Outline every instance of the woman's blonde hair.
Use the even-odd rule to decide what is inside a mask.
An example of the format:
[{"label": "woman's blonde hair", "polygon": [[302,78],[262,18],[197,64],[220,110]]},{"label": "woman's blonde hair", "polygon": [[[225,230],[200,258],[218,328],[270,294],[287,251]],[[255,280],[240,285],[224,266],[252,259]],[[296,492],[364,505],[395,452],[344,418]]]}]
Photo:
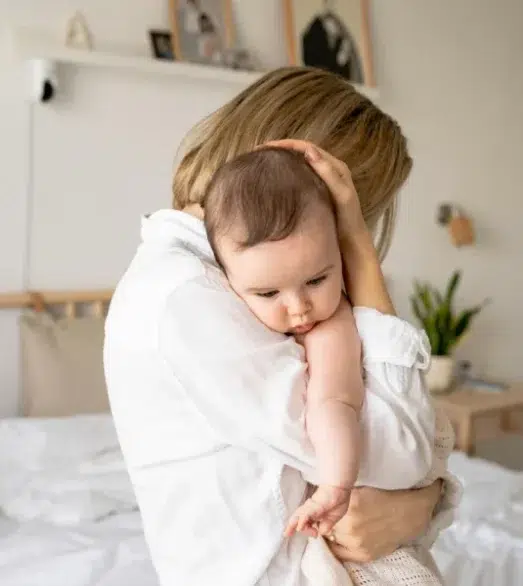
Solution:
[{"label": "woman's blonde hair", "polygon": [[389,246],[395,219],[396,195],[408,176],[412,166],[405,139],[397,122],[359,93],[341,77],[326,71],[303,67],[284,67],[268,73],[193,128],[182,144],[184,155],[176,171],[173,182],[173,207],[180,210],[191,204],[204,205],[204,196],[214,172],[226,162],[268,141],[289,138],[311,141],[346,163],[351,171],[366,223],[377,235],[377,248],[382,258]]}]

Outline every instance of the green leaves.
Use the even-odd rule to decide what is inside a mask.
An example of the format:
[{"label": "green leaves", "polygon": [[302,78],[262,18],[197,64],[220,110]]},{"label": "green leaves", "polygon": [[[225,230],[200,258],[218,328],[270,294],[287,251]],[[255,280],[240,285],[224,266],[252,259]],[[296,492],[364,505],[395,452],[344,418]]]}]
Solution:
[{"label": "green leaves", "polygon": [[452,303],[455,292],[459,283],[461,279],[461,271],[455,271],[451,277],[448,285],[446,294],[445,299],[446,304],[450,307]]},{"label": "green leaves", "polygon": [[452,275],[448,283],[444,295],[427,283],[414,282],[414,293],[410,298],[412,312],[426,332],[429,339],[433,355],[445,356],[449,354],[469,328],[474,318],[483,308],[484,304],[455,313],[453,306],[455,294],[461,280],[461,272],[457,270]]}]

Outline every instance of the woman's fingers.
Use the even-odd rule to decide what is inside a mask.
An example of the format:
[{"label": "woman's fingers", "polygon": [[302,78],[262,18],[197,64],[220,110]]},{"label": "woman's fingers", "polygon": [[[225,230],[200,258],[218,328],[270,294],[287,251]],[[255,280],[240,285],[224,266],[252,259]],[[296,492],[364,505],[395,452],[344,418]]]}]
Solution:
[{"label": "woman's fingers", "polygon": [[283,139],[285,140],[273,141],[266,143],[261,146],[271,146],[290,149],[303,153],[305,157],[320,177],[324,180],[332,194],[334,200],[337,205],[342,206],[357,197],[350,172],[347,166],[341,161],[322,149],[307,141],[291,139]]},{"label": "woman's fingers", "polygon": [[329,548],[334,555],[339,561],[344,562],[367,563],[375,559],[370,553],[369,551],[362,549],[349,549],[343,546],[330,541],[327,541]]},{"label": "woman's fingers", "polygon": [[351,173],[346,164],[319,147],[308,141],[293,139],[285,139],[276,141],[269,141],[258,148],[270,147],[286,148],[303,153],[314,171],[323,179],[330,191],[336,208],[338,231],[340,239],[345,239],[354,235],[363,235],[367,240],[368,232],[362,212],[358,196],[353,182]]},{"label": "woman's fingers", "polygon": [[352,179],[347,179],[341,176],[329,161],[324,158],[312,161],[308,159],[310,164],[314,170],[321,178],[325,182],[331,193],[335,204],[340,208],[349,203],[352,199],[357,198],[354,187],[352,183]]},{"label": "woman's fingers", "polygon": [[303,153],[311,163],[323,160],[327,161],[340,176],[344,178],[350,177],[350,171],[345,163],[309,141],[294,139],[281,139],[283,140],[270,141],[260,146],[260,148],[268,146],[292,149]]}]

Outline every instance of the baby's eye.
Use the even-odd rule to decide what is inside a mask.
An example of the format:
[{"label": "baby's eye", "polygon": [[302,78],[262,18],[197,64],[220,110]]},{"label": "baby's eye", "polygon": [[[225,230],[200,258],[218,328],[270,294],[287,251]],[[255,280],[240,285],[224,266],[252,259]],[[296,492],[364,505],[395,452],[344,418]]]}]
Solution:
[{"label": "baby's eye", "polygon": [[260,297],[267,298],[271,298],[277,295],[279,291],[275,290],[273,291],[271,291],[260,293],[255,294]]},{"label": "baby's eye", "polygon": [[316,286],[323,282],[326,278],[327,278],[326,275],[319,277],[311,280],[307,282],[307,285],[312,286]]}]

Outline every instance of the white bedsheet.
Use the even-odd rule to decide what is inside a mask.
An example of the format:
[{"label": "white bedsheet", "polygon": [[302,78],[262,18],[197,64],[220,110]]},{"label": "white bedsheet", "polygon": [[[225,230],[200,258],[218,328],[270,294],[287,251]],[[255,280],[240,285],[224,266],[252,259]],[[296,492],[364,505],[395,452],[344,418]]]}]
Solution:
[{"label": "white bedsheet", "polygon": [[447,586],[523,586],[523,473],[513,472],[485,460],[470,458],[461,453],[453,453],[450,460],[451,471],[458,476],[464,486],[463,498],[457,513],[457,517],[452,526],[440,535],[433,549],[433,553],[437,563],[445,577]]},{"label": "white bedsheet", "polygon": [[0,419],[0,586],[158,586],[145,543],[138,510],[111,419],[108,415],[55,419]]},{"label": "white bedsheet", "polygon": [[0,510],[8,517],[21,521],[41,520],[58,525],[75,525],[82,522],[100,520],[110,515],[137,509],[136,501],[125,466],[112,421],[108,415],[95,415],[55,419],[0,419]]},{"label": "white bedsheet", "polygon": [[158,582],[148,554],[141,528],[138,512],[117,515],[97,523],[86,523],[73,527],[57,526],[39,521],[17,522],[0,517],[0,585],[5,586],[158,586]]},{"label": "white bedsheet", "polygon": [[[60,420],[0,420],[0,586],[158,586],[143,536],[140,519],[123,465],[111,420],[108,415]],[[433,552],[449,586],[523,586],[523,474],[511,472],[491,463],[453,453],[450,462],[451,470],[463,481],[465,491],[456,522],[438,538]]]}]

